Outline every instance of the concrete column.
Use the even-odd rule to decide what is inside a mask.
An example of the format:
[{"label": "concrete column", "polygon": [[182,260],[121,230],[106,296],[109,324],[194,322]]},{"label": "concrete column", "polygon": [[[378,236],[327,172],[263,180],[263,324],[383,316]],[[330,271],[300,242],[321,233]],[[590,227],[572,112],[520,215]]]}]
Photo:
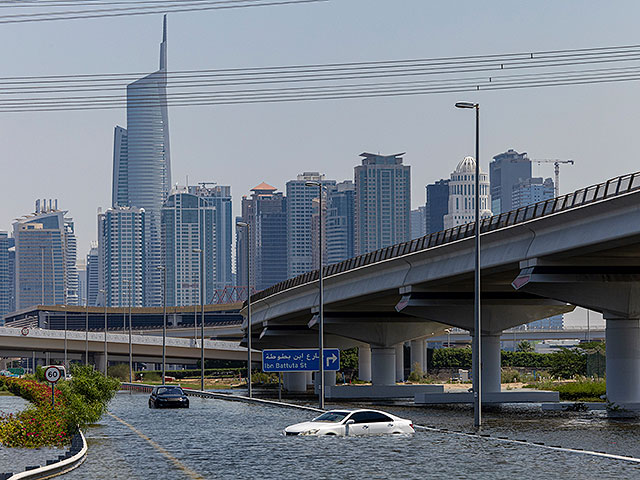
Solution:
[{"label": "concrete column", "polygon": [[426,347],[424,338],[417,340],[411,340],[411,370],[413,370],[416,363],[418,363],[423,372],[426,372]]},{"label": "concrete column", "polygon": [[483,393],[495,393],[501,391],[501,359],[500,334],[495,335],[482,335],[481,340],[481,361],[482,383],[482,389]]},{"label": "concrete column", "polygon": [[395,346],[395,354],[396,376],[396,382],[404,382],[404,343],[400,343]]},{"label": "concrete column", "polygon": [[369,345],[358,347],[358,353],[359,367],[358,376],[359,380],[364,381],[371,381],[372,377],[371,358],[371,349]]},{"label": "concrete column", "polygon": [[313,372],[309,372],[311,371],[307,372],[304,372],[305,376],[306,385],[309,386],[314,384],[313,379]]},{"label": "concrete column", "polygon": [[634,409],[640,409],[640,319],[632,319],[609,318],[605,316],[606,320],[605,334],[606,340],[606,389],[608,401],[623,408]]},{"label": "concrete column", "polygon": [[283,379],[284,387],[288,392],[306,392],[307,380],[306,372],[285,372],[283,375]]},{"label": "concrete column", "polygon": [[395,358],[395,347],[371,347],[371,363],[372,385],[396,385],[395,377],[396,371],[395,367],[396,363]]},{"label": "concrete column", "polygon": [[95,367],[98,372],[104,372],[105,358],[104,354],[94,354],[95,363]]},{"label": "concrete column", "polygon": [[[336,371],[325,371],[324,375],[325,379],[325,387],[329,387],[336,386]],[[320,377],[319,372],[316,372],[314,382],[314,389],[315,393],[319,393],[319,379]]]}]

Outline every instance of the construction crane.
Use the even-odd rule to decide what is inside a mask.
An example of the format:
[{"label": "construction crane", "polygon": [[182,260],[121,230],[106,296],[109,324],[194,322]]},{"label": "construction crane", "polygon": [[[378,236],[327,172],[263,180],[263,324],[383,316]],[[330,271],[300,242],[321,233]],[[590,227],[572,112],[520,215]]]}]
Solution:
[{"label": "construction crane", "polygon": [[560,169],[560,164],[569,164],[573,165],[575,161],[571,160],[549,159],[531,159],[532,162],[537,162],[538,164],[545,163],[554,163],[555,183],[555,197],[560,196],[559,179]]}]

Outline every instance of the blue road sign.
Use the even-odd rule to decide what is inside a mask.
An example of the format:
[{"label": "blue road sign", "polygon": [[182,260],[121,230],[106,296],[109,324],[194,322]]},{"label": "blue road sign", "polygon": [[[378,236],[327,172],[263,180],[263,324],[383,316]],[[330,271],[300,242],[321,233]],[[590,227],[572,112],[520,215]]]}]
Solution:
[{"label": "blue road sign", "polygon": [[[262,361],[264,372],[283,372],[306,371],[320,371],[318,349],[291,349],[287,350],[263,350]],[[340,353],[339,349],[324,349],[324,369],[327,371],[338,371],[340,368]]]}]

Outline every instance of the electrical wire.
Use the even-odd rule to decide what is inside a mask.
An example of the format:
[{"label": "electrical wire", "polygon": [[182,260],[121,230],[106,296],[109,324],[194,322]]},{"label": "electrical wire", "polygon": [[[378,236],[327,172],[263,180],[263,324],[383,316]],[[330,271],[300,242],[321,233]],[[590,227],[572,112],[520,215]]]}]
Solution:
[{"label": "electrical wire", "polygon": [[178,13],[202,11],[234,9],[305,4],[327,2],[331,0],[234,0],[212,1],[204,0],[200,2],[192,2],[179,5],[163,5],[143,7],[118,8],[99,10],[90,10],[59,12],[47,12],[26,14],[0,15],[0,24],[8,24],[42,22],[66,20],[91,19],[126,16],[133,16],[168,13]]}]

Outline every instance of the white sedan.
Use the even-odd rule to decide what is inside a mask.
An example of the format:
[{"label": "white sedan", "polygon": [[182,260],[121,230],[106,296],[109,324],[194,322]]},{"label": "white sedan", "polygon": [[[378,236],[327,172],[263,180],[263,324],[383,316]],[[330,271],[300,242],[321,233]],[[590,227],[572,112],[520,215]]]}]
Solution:
[{"label": "white sedan", "polygon": [[299,423],[284,428],[284,435],[332,435],[341,436],[364,435],[399,434],[411,434],[415,433],[411,420],[403,419],[388,413],[374,410],[360,409],[356,410],[334,410],[328,411],[308,422]]}]

